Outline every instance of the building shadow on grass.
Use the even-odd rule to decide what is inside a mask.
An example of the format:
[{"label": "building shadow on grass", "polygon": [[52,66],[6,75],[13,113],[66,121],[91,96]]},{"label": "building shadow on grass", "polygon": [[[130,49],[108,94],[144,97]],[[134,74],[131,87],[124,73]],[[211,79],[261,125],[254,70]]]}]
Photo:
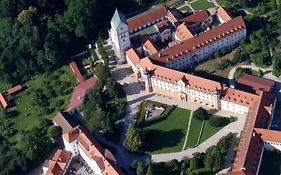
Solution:
[{"label": "building shadow on grass", "polygon": [[181,142],[181,140],[184,136],[184,134],[183,130],[179,129],[176,129],[168,131],[164,131],[153,129],[149,129],[145,131],[145,135],[146,139],[145,143],[144,150],[148,152],[151,152],[159,150],[170,147],[173,147]]}]

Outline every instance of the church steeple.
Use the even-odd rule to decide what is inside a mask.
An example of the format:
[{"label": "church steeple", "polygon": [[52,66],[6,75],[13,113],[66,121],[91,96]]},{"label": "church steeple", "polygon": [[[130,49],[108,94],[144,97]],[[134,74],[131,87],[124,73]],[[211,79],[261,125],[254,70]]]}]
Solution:
[{"label": "church steeple", "polygon": [[116,8],[115,12],[111,20],[112,23],[114,28],[117,29],[121,22],[122,23],[127,24],[127,21],[123,13]]}]

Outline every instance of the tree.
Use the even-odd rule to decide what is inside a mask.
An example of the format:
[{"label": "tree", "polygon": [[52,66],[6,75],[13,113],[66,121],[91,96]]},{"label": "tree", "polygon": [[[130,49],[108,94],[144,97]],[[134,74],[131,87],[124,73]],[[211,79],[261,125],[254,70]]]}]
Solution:
[{"label": "tree", "polygon": [[142,162],[138,162],[137,164],[136,173],[138,175],[144,175],[144,173],[145,169],[144,171],[144,166]]},{"label": "tree", "polygon": [[199,167],[199,160],[198,156],[194,155],[190,161],[190,170],[198,169]]},{"label": "tree", "polygon": [[203,120],[201,121],[206,120],[208,119],[208,114],[206,110],[204,108],[200,107],[198,109],[193,112],[193,117],[197,118],[199,120]]},{"label": "tree", "polygon": [[228,125],[230,123],[230,119],[226,117],[214,116],[210,118],[209,121],[210,125],[216,127],[222,127]]},{"label": "tree", "polygon": [[147,169],[146,174],[147,175],[153,175],[154,174],[153,171],[152,163],[150,162]]},{"label": "tree", "polygon": [[277,75],[277,77],[281,75],[281,56],[276,54],[276,55],[273,56],[273,72],[272,72],[276,77]]},{"label": "tree", "polygon": [[143,143],[142,142],[141,133],[140,129],[136,128],[134,125],[130,124],[127,131],[125,141],[124,139],[124,143],[123,143],[126,148],[131,151],[136,152],[140,151]]},{"label": "tree", "polygon": [[110,115],[107,115],[106,118],[106,130],[111,133],[115,132],[114,131],[114,123]]}]

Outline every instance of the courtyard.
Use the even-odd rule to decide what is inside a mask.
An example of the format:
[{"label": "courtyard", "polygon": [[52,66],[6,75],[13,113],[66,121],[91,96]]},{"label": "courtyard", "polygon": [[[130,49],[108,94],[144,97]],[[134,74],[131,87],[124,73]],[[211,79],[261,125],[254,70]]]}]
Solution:
[{"label": "courtyard", "polygon": [[176,5],[175,8],[176,8],[182,12],[191,12],[200,10],[205,9],[219,7],[217,6],[223,5],[223,6],[227,5],[227,1],[225,0],[186,0],[188,1],[184,1]]},{"label": "courtyard", "polygon": [[[202,121],[192,117],[193,112],[190,110],[181,108],[174,106],[166,105],[162,104],[166,110],[158,116],[152,119],[144,119],[144,116],[149,109],[150,104],[154,102],[148,100],[142,102],[140,106],[139,118],[137,118],[138,124],[145,134],[146,140],[144,150],[146,153],[153,154],[176,152],[184,150],[189,148],[193,148],[197,146],[218,132],[218,131],[224,127],[214,127],[210,125],[209,121]],[[161,105],[161,102],[156,104]],[[211,114],[210,117],[214,117]]]}]

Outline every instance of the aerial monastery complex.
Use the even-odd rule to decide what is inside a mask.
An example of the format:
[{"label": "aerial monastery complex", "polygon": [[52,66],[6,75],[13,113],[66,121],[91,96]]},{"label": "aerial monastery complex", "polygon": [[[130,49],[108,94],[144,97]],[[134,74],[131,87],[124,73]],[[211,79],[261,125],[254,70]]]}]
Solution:
[{"label": "aerial monastery complex", "polygon": [[196,12],[185,17],[176,10],[163,6],[162,7],[128,19],[118,10],[117,8],[112,19],[109,34],[114,49],[117,56],[127,62],[138,79],[144,82],[146,91],[157,93],[172,97],[184,101],[194,102],[204,106],[218,110],[222,110],[246,115],[246,120],[233,166],[228,174],[246,175],[258,174],[264,149],[269,150],[281,148],[280,131],[269,130],[273,116],[276,100],[275,96],[272,91],[274,87],[274,81],[264,79],[248,75],[244,75],[239,78],[236,87],[230,87],[222,83],[183,72],[182,70],[188,66],[209,58],[218,50],[227,47],[234,47],[239,45],[239,42],[247,36],[247,29],[242,16],[234,17],[224,7],[220,7],[215,11],[204,10]]}]

